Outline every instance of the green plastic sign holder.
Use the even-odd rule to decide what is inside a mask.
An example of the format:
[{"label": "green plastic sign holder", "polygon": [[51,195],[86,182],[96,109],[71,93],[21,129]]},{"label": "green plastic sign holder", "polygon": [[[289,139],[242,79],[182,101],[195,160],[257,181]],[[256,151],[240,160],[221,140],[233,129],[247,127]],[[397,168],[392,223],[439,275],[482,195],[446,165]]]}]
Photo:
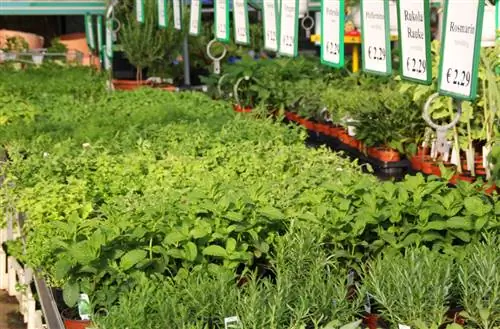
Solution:
[{"label": "green plastic sign holder", "polygon": [[321,0],[321,39],[320,43],[321,45],[321,63],[336,68],[340,68],[344,66],[344,4],[345,0]]},{"label": "green plastic sign holder", "polygon": [[299,7],[299,0],[282,0],[281,3],[279,18],[280,16],[279,25],[280,36],[279,47],[279,54],[282,55],[292,57],[296,57],[298,53],[298,49]]},{"label": "green plastic sign holder", "polygon": [[189,33],[190,35],[194,36],[198,36],[200,35],[201,27],[201,16],[202,10],[201,0],[191,0],[190,14]]},{"label": "green plastic sign holder", "polygon": [[174,29],[181,31],[182,29],[182,7],[181,0],[173,0],[173,13]]},{"label": "green plastic sign holder", "polygon": [[113,57],[113,19],[110,19],[106,20],[106,39],[105,54],[104,59],[105,57],[105,65],[106,69],[110,70],[112,65],[111,65]]},{"label": "green plastic sign holder", "polygon": [[381,75],[388,75],[392,74],[391,55],[389,10],[389,5],[387,0],[361,0],[360,4],[361,12],[361,20],[362,30],[361,34],[362,40],[362,63],[363,71],[370,73]]},{"label": "green plastic sign holder", "polygon": [[446,0],[444,8],[444,18],[442,36],[442,42],[440,52],[440,60],[438,80],[438,91],[440,95],[449,96],[458,100],[474,100],[477,96],[478,71],[479,65],[483,18],[484,14],[484,0]]},{"label": "green plastic sign holder", "polygon": [[421,84],[430,85],[432,81],[431,37],[430,24],[430,0],[397,0],[397,6],[399,41],[400,45],[399,49],[400,53],[400,74],[403,79]]},{"label": "green plastic sign holder", "polygon": [[97,19],[97,35],[98,51],[101,62],[103,61],[105,56],[104,47],[103,28],[103,18],[102,16],[98,16]]},{"label": "green plastic sign holder", "polygon": [[158,26],[163,29],[167,28],[168,24],[168,5],[167,0],[157,0],[158,12]]},{"label": "green plastic sign holder", "polygon": [[278,25],[279,27],[278,18],[278,14],[279,6],[277,0],[263,0],[263,14],[264,36],[264,49],[270,51],[275,52],[279,51],[279,32]]},{"label": "green plastic sign holder", "polygon": [[215,29],[214,33],[215,35],[215,39],[220,42],[227,44],[230,42],[229,13],[229,0],[214,0]]},{"label": "green plastic sign holder", "polygon": [[248,11],[248,7],[247,0],[233,0],[233,16],[234,28],[235,34],[234,32],[235,43],[241,45],[249,45],[249,34]]},{"label": "green plastic sign holder", "polygon": [[89,48],[91,51],[95,51],[96,47],[94,32],[93,22],[93,18],[92,16],[87,14],[86,16],[85,14],[85,28],[87,44]]},{"label": "green plastic sign holder", "polygon": [[136,0],[135,3],[136,14],[136,18],[137,22],[142,23],[144,23],[144,0]]}]

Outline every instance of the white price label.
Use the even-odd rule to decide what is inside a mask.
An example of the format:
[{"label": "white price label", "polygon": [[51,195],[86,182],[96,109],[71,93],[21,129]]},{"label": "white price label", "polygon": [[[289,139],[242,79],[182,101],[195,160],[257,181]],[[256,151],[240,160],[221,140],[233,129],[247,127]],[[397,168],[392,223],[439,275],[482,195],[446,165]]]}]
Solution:
[{"label": "white price label", "polygon": [[361,0],[362,39],[363,70],[369,72],[379,74],[388,75],[392,73],[391,61],[389,11],[388,2],[384,0]]},{"label": "white price label", "polygon": [[85,18],[85,26],[86,30],[87,42],[88,45],[91,50],[95,50],[95,42],[94,33],[92,16],[90,15],[86,15]]},{"label": "white price label", "polygon": [[344,64],[344,0],[323,0],[321,3],[321,60],[323,64],[335,67],[342,67]]},{"label": "white price label", "polygon": [[278,50],[278,33],[277,8],[278,10],[277,0],[263,0],[263,4],[264,32],[264,48],[267,50],[277,52]]},{"label": "white price label", "polygon": [[200,33],[201,8],[201,4],[200,1],[202,0],[191,0],[190,22],[189,27],[189,34],[194,36],[198,36]]},{"label": "white price label", "polygon": [[136,5],[136,18],[138,22],[143,23],[144,23],[144,0],[137,0],[135,1]]},{"label": "white price label", "polygon": [[241,328],[241,323],[238,316],[231,316],[233,317],[228,317],[224,319],[224,323],[225,329],[236,328]]},{"label": "white price label", "polygon": [[167,8],[167,4],[166,0],[157,0],[158,10],[158,23],[159,27],[164,28],[166,28],[168,23]]},{"label": "white price label", "polygon": [[428,84],[432,83],[432,65],[430,53],[430,5],[429,0],[398,0],[398,17],[400,45],[401,70],[401,74],[403,78],[417,82]]},{"label": "white price label", "polygon": [[102,62],[102,57],[105,55],[104,52],[103,30],[103,26],[102,24],[103,18],[102,16],[98,16],[97,19],[97,41],[99,49],[98,50],[100,57],[100,58]]},{"label": "white price label", "polygon": [[245,0],[233,0],[233,14],[235,34],[235,43],[245,45],[249,44],[248,18],[248,14],[247,1]]},{"label": "white price label", "polygon": [[440,94],[445,95],[464,100],[472,100],[476,97],[480,47],[482,31],[482,20],[484,12],[484,1],[472,0],[447,0],[445,5],[443,31],[442,34],[441,60],[438,81]]},{"label": "white price label", "polygon": [[228,0],[214,0],[215,12],[215,36],[217,40],[225,43],[229,43],[229,15]]},{"label": "white price label", "polygon": [[181,30],[182,28],[182,15],[181,4],[181,0],[173,0],[173,8],[174,24],[174,28],[177,30]]},{"label": "white price label", "polygon": [[298,4],[298,0],[281,0],[280,19],[280,32],[279,53],[283,55],[293,57],[297,56],[298,48]]},{"label": "white price label", "polygon": [[398,324],[398,329],[411,329],[411,327],[406,325],[400,324]]}]

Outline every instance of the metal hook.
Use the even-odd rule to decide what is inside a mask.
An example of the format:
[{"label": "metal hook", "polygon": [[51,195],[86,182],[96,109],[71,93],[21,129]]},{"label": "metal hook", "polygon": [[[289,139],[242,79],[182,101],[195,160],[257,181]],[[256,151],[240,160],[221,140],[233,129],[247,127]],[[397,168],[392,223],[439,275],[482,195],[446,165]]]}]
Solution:
[{"label": "metal hook", "polygon": [[440,96],[439,93],[433,93],[427,100],[424,106],[422,116],[429,126],[437,130],[448,130],[454,127],[458,122],[461,116],[462,112],[462,106],[460,101],[457,102],[457,112],[455,116],[451,122],[449,124],[442,126],[435,123],[432,120],[429,113],[430,107],[433,101]]},{"label": "metal hook", "polygon": [[249,76],[246,76],[239,78],[235,84],[233,89],[234,95],[235,100],[238,105],[242,105],[240,103],[240,100],[238,94],[238,88],[240,84],[243,80],[248,81],[250,80],[250,78]]}]

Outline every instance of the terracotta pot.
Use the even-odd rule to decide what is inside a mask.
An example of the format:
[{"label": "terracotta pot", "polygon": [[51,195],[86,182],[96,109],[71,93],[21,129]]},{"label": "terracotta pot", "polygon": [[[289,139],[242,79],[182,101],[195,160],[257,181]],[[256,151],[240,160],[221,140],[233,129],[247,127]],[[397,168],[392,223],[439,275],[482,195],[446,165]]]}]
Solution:
[{"label": "terracotta pot", "polygon": [[316,128],[315,129],[316,123],[308,119],[304,119],[302,123],[302,124],[305,128],[309,130],[313,130],[313,132]]},{"label": "terracotta pot", "polygon": [[[435,171],[434,168],[436,164],[434,160],[429,156],[424,156],[422,160],[421,171],[426,174],[429,175],[434,174]],[[439,170],[439,175],[437,176],[440,176],[440,172]]]},{"label": "terracotta pot", "polygon": [[146,81],[126,80],[113,80],[113,85],[116,90],[134,90],[145,86],[149,86],[150,84]]},{"label": "terracotta pot", "polygon": [[416,156],[410,157],[410,160],[411,166],[414,170],[419,171],[423,168],[422,167],[423,157],[418,155],[414,155]]},{"label": "terracotta pot", "polygon": [[499,190],[495,184],[491,184],[493,185],[486,185],[484,191],[486,193],[491,195],[492,194],[496,192],[497,192],[498,194]]},{"label": "terracotta pot", "polygon": [[373,157],[383,162],[396,162],[400,161],[400,154],[396,150],[388,148],[382,147],[371,147],[373,148],[368,148],[368,155]]},{"label": "terracotta pot", "polygon": [[177,87],[176,87],[173,85],[167,85],[169,86],[164,86],[158,87],[159,89],[167,91],[173,91],[171,92],[177,91]]},{"label": "terracotta pot", "polygon": [[[64,35],[59,38],[61,44],[63,44],[67,47],[68,51],[77,51],[83,53],[82,65],[89,66],[94,66],[99,67],[100,65],[99,58],[92,53],[88,47],[85,33],[73,33]],[[75,56],[72,54],[68,54],[67,60],[70,60]]]},{"label": "terracotta pot", "polygon": [[70,319],[75,316],[71,316],[74,312],[69,309],[65,309],[61,314],[64,324],[65,328],[68,329],[85,329],[91,326],[91,321],[87,320],[82,320]]},{"label": "terracotta pot", "polygon": [[475,181],[475,178],[469,175],[462,174],[456,173],[457,174],[453,175],[449,182],[454,185],[455,185],[459,182],[457,181],[463,181],[467,182],[472,183]]},{"label": "terracotta pot", "polygon": [[329,127],[327,134],[328,135],[334,137],[339,138],[339,136],[343,133],[345,133],[345,129],[341,127]]},{"label": "terracotta pot", "polygon": [[247,113],[252,112],[252,108],[250,107],[243,107],[241,106],[242,105],[236,104],[232,106],[235,112],[243,113]]},{"label": "terracotta pot", "polygon": [[38,35],[31,33],[27,33],[19,31],[15,31],[3,29],[0,32],[0,48],[4,47],[8,38],[15,37],[20,37],[24,39],[28,44],[30,49],[38,49],[43,48],[44,44],[44,38]]},{"label": "terracotta pot", "polygon": [[370,329],[377,329],[379,328],[378,324],[379,316],[375,314],[369,314],[364,317],[364,322],[367,328]]},{"label": "terracotta pot", "polygon": [[298,122],[300,118],[296,113],[292,112],[286,112],[286,116],[289,120],[294,122]]},{"label": "terracotta pot", "polygon": [[331,128],[327,125],[323,123],[316,123],[315,128],[316,132],[320,133],[325,135],[328,134],[329,128]]}]

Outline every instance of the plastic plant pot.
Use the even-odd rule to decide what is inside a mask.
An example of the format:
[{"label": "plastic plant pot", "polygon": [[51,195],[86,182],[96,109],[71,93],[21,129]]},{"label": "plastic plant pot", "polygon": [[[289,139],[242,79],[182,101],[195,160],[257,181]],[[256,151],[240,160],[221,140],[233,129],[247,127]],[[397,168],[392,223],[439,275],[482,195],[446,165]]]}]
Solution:
[{"label": "plastic plant pot", "polygon": [[308,119],[303,119],[302,125],[307,129],[310,130],[314,131],[316,128],[315,129],[316,124],[312,121]]},{"label": "plastic plant pot", "polygon": [[32,59],[35,65],[41,65],[43,63],[44,55],[45,54],[33,54],[32,57]]},{"label": "plastic plant pot", "polygon": [[150,83],[146,81],[126,80],[113,80],[113,85],[116,90],[134,90],[145,86],[149,86],[151,84]]},{"label": "plastic plant pot", "polygon": [[77,317],[73,314],[75,313],[74,310],[70,309],[65,309],[61,314],[62,320],[63,318],[64,325],[66,329],[85,329],[90,327],[91,323],[91,321],[87,320],[82,320],[74,319],[72,318]]},{"label": "plastic plant pot", "polygon": [[419,171],[422,169],[422,165],[423,157],[420,155],[417,155],[410,157],[410,160],[411,166],[414,170]]},{"label": "plastic plant pot", "polygon": [[252,112],[252,108],[248,106],[246,106],[244,107],[239,104],[235,104],[234,106],[233,104],[233,108],[235,112],[243,113],[247,113]]},{"label": "plastic plant pot", "polygon": [[368,155],[379,160],[383,162],[397,162],[401,160],[400,153],[395,150],[390,148],[380,147],[374,147],[368,149]]}]

